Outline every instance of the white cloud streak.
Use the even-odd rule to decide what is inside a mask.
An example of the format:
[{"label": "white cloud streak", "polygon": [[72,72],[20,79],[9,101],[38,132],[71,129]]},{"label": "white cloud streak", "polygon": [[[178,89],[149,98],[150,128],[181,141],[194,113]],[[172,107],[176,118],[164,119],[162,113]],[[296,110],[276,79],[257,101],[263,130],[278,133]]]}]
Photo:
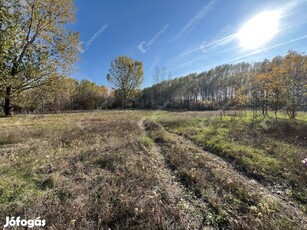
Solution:
[{"label": "white cloud streak", "polygon": [[[223,46],[228,44],[234,40],[235,40],[236,36],[236,34],[233,34],[218,40],[209,42],[207,46],[211,49],[214,49],[220,46]],[[201,48],[199,47],[189,50],[184,52],[179,55],[180,57],[185,56],[190,54],[201,50]]]},{"label": "white cloud streak", "polygon": [[[229,63],[235,61],[240,61],[244,58],[260,53],[264,51],[263,49],[259,49],[261,50],[257,50],[240,56],[226,60],[225,64],[226,63]],[[307,39],[307,34],[302,36],[301,36],[294,39],[292,39],[288,41],[284,42],[268,47],[264,48],[267,49],[271,49],[285,45],[291,43],[302,40]]]},{"label": "white cloud streak", "polygon": [[203,19],[212,8],[214,5],[216,1],[217,0],[212,0],[208,3],[210,4],[205,5],[198,13],[198,14],[185,25],[176,36],[171,39],[170,42],[171,43],[178,39],[187,32],[190,28]]}]

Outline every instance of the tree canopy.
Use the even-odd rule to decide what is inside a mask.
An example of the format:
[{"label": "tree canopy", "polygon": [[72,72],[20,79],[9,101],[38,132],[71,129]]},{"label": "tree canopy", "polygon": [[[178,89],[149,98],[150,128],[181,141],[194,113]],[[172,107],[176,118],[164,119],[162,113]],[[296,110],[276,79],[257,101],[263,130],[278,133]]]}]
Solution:
[{"label": "tree canopy", "polygon": [[107,76],[107,80],[115,86],[116,90],[116,95],[119,102],[119,105],[125,108],[131,105],[133,98],[134,98],[138,88],[139,88],[143,81],[143,66],[142,62],[136,61],[126,56],[119,56],[111,62],[111,66],[109,72]]},{"label": "tree canopy", "polygon": [[283,110],[288,114],[290,119],[294,119],[298,110],[307,109],[307,60],[306,56],[290,50],[285,57],[277,56],[270,61],[265,59],[263,62],[249,63],[244,62],[235,64],[220,65],[208,71],[197,74],[190,74],[184,77],[164,81],[143,90],[142,95],[139,101],[139,106],[143,108],[157,108],[166,103],[166,108],[173,108],[203,110],[224,108],[225,104],[229,108],[247,108],[260,109],[265,117],[269,108],[274,111]]},{"label": "tree canopy", "polygon": [[4,110],[6,115],[11,115],[11,99],[23,91],[43,85],[47,85],[70,72],[72,65],[76,60],[76,46],[78,43],[78,34],[68,29],[68,24],[74,21],[75,8],[72,0],[47,0],[43,1],[35,0],[20,1],[16,0],[0,0],[0,15],[1,19],[0,24],[1,31],[0,42],[0,93],[5,99]]}]

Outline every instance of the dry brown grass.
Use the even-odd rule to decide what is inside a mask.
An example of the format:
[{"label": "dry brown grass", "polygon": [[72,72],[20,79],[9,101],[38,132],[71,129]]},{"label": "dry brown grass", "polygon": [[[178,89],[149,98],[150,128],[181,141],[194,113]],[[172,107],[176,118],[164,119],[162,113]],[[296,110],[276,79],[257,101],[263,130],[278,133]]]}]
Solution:
[{"label": "dry brown grass", "polygon": [[[10,127],[5,132],[1,132],[0,138],[2,142],[0,149],[1,170],[0,193],[1,198],[0,223],[4,225],[5,216],[20,216],[30,218],[35,218],[39,216],[47,220],[47,228],[53,229],[184,229],[178,208],[172,205],[168,197],[153,193],[155,186],[160,186],[156,175],[158,170],[150,160],[149,152],[141,141],[142,132],[137,123],[143,114],[134,112],[119,113],[109,112],[93,114],[89,117],[82,115],[54,115],[41,118],[21,119],[16,124],[17,117],[1,121],[0,127]],[[82,129],[78,128],[75,123],[82,119]],[[19,125],[24,126],[21,130]]]},{"label": "dry brown grass", "polygon": [[170,133],[165,130],[158,124],[151,121],[146,121],[146,129],[150,137],[160,146],[170,168],[175,171],[182,184],[192,191],[200,199],[207,204],[208,209],[204,211],[204,222],[209,225],[221,229],[304,229],[307,225],[307,220],[306,216],[298,207],[294,207],[269,191],[269,190],[255,181],[244,176],[223,160],[215,155],[203,151],[199,148],[183,138]]},{"label": "dry brown grass", "polygon": [[[0,119],[0,226],[4,224],[5,216],[19,216],[30,219],[40,217],[47,220],[47,229],[205,229],[205,227],[214,227],[223,229],[303,229],[303,220],[298,220],[298,216],[290,213],[292,209],[278,200],[268,192],[261,194],[263,187],[256,183],[251,182],[222,160],[217,160],[212,156],[206,158],[200,149],[176,135],[171,134],[153,122],[148,122],[145,131],[141,121],[146,117],[156,118],[159,114],[150,112],[124,111],[105,111],[94,113],[15,117]],[[185,116],[191,118],[201,115],[187,112]],[[178,114],[178,118],[183,116]]]}]

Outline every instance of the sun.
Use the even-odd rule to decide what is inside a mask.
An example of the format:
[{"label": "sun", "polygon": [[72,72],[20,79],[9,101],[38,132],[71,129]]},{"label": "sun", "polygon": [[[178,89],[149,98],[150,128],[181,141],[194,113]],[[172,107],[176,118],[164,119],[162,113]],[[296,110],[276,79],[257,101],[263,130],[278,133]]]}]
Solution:
[{"label": "sun", "polygon": [[277,34],[279,29],[280,13],[279,11],[267,11],[257,15],[246,23],[236,35],[240,42],[240,46],[245,49],[258,49],[265,45],[268,42]]}]

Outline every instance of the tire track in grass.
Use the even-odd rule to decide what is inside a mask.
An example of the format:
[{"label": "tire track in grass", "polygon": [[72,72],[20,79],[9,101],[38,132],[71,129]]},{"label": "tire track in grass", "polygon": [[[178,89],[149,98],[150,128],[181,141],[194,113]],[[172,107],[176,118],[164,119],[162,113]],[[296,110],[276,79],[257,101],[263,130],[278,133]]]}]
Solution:
[{"label": "tire track in grass", "polygon": [[229,162],[225,160],[221,157],[213,153],[204,150],[200,147],[195,144],[189,139],[183,135],[179,135],[172,132],[166,131],[177,137],[179,141],[186,144],[191,146],[208,157],[224,167],[235,173],[234,175],[238,176],[238,179],[244,181],[247,185],[252,186],[258,187],[261,192],[261,194],[267,194],[272,196],[278,200],[278,202],[282,204],[286,209],[292,210],[294,214],[295,213],[300,216],[301,214],[304,225],[304,229],[307,229],[307,217],[303,211],[298,207],[296,207],[296,205],[293,200],[291,200],[282,193],[279,190],[277,186],[277,188],[273,186],[261,183],[250,177],[241,172],[237,169]]},{"label": "tire track in grass", "polygon": [[[155,188],[154,193],[165,194],[172,201],[172,205],[176,206],[180,211],[183,221],[186,225],[186,229],[204,229],[204,219],[203,217],[204,213],[208,208],[206,203],[202,200],[196,197],[193,192],[188,189],[181,183],[176,171],[167,163],[167,160],[161,150],[160,146],[154,143],[153,143],[149,151],[152,163],[157,166],[158,170],[158,176],[160,184],[160,187]],[[144,126],[144,122],[143,120],[139,122],[139,125],[143,131],[147,134]]]},{"label": "tire track in grass", "polygon": [[[193,157],[202,158],[205,162],[206,170],[212,170],[214,177],[219,180],[220,184],[219,187],[228,189],[231,188],[228,184],[233,184],[234,187],[238,185],[242,186],[247,193],[258,198],[254,201],[257,204],[264,199],[273,201],[280,207],[274,211],[274,215],[270,216],[268,221],[273,221],[272,223],[267,222],[273,226],[267,228],[270,229],[278,227],[278,229],[287,229],[288,226],[279,228],[278,225],[285,226],[279,222],[278,218],[282,218],[287,224],[294,229],[307,229],[307,219],[305,214],[299,208],[285,200],[277,194],[272,193],[269,188],[266,187],[252,179],[247,177],[234,168],[227,162],[214,154],[205,151],[185,138],[172,133],[167,132],[163,127],[153,122],[149,121],[148,120],[149,126],[153,124],[152,127],[146,127],[147,132],[149,132],[149,136],[154,139],[157,144],[165,151],[174,151],[174,153],[179,150],[184,152],[191,158],[191,162],[193,161]],[[164,139],[163,135],[168,136],[170,144]],[[237,193],[236,188],[233,188],[233,193]],[[160,133],[154,137],[153,132]],[[253,205],[248,204],[247,207],[254,207],[254,203]],[[238,221],[235,219],[230,219],[234,223]],[[256,227],[248,226],[248,229],[253,229]],[[191,189],[191,187],[185,185],[186,189]],[[189,163],[184,166],[189,168]],[[246,202],[250,202],[248,198]],[[197,162],[194,158],[194,163]],[[180,166],[175,166],[174,168],[182,166]],[[191,183],[189,180],[187,183]]]}]

